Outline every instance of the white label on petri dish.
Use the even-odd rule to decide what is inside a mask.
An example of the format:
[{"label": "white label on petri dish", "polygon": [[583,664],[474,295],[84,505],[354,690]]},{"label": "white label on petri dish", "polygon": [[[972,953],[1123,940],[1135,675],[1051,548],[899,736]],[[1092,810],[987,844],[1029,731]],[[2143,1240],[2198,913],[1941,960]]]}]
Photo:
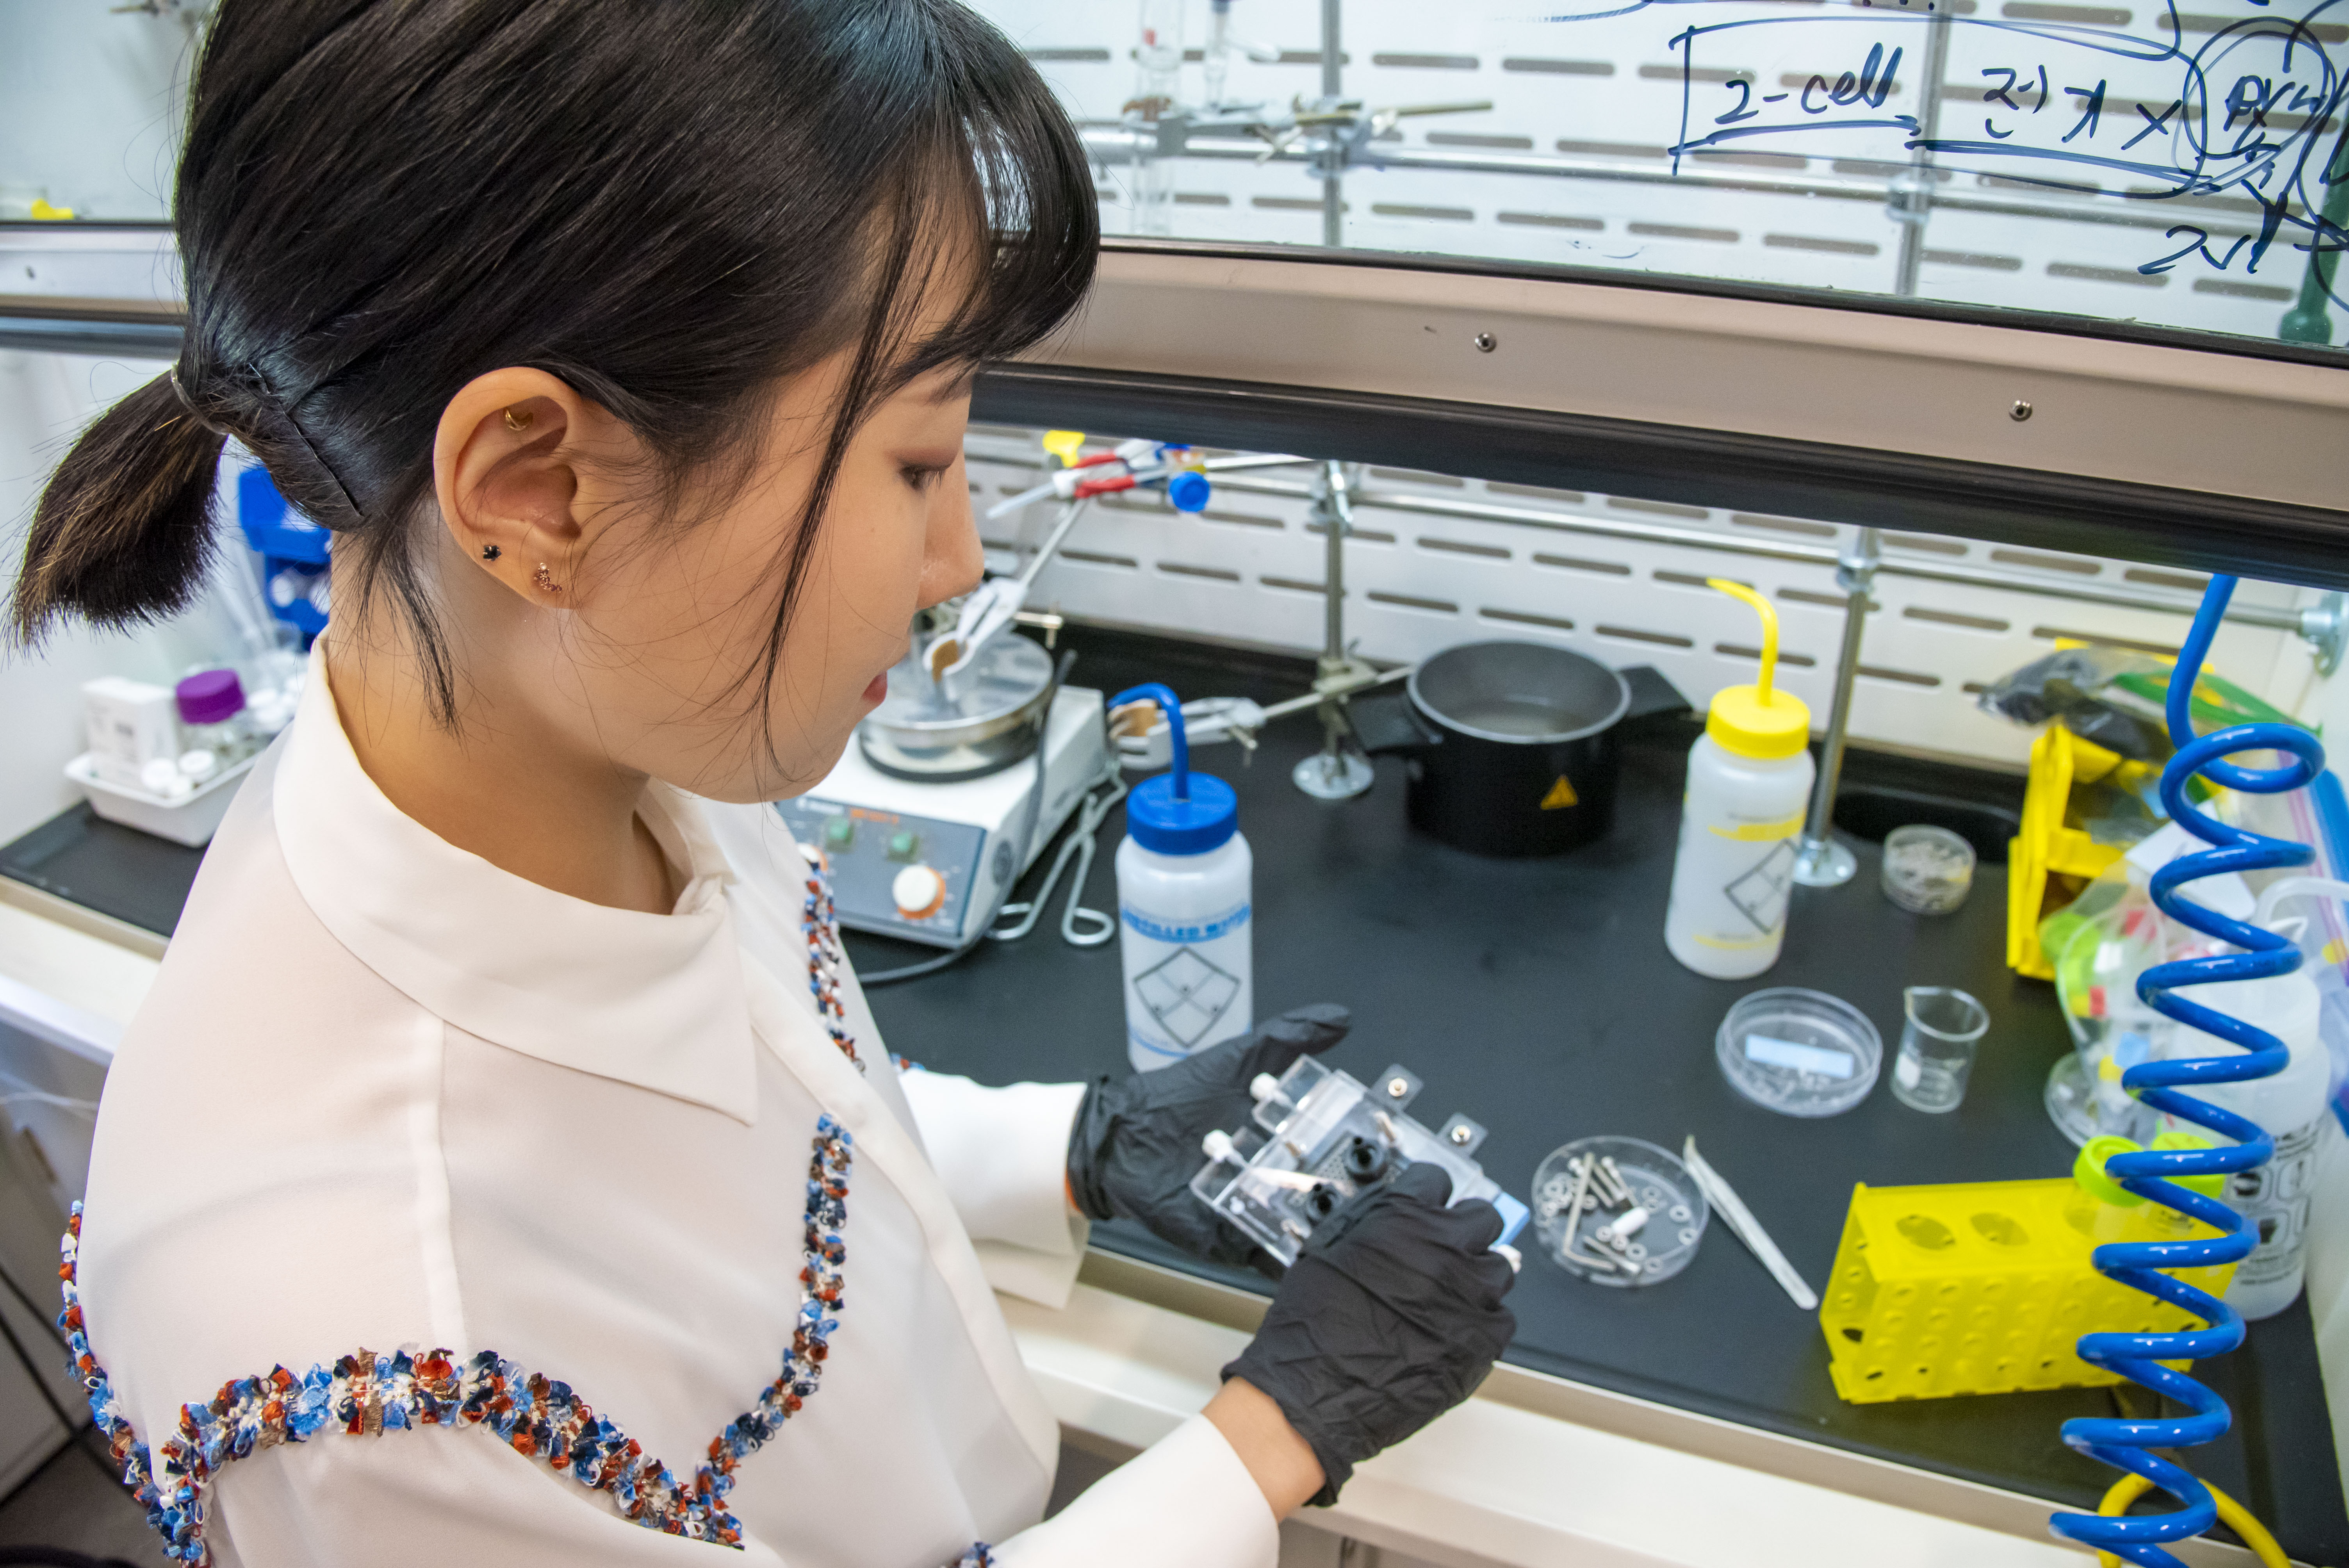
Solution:
[{"label": "white label on petri dish", "polygon": [[1854,1076],[1857,1065],[1847,1053],[1750,1033],[1744,1037],[1744,1052],[1749,1060],[1841,1079]]}]

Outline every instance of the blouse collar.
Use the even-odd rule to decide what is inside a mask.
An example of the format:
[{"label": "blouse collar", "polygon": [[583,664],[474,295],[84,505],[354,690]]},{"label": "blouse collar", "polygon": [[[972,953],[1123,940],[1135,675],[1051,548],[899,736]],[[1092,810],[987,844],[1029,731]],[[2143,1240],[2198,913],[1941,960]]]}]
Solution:
[{"label": "blouse collar", "polygon": [[432,1014],[481,1038],[547,1062],[701,1104],[749,1125],[755,1119],[755,1054],[736,938],[724,892],[732,876],[693,799],[657,781],[647,786],[639,813],[688,883],[667,916],[609,908],[536,885],[443,840],[393,806],[359,765],[339,720],[321,650],[313,652],[305,694],[276,766],[272,809],[285,859],[297,891],[335,937],[366,966]]}]

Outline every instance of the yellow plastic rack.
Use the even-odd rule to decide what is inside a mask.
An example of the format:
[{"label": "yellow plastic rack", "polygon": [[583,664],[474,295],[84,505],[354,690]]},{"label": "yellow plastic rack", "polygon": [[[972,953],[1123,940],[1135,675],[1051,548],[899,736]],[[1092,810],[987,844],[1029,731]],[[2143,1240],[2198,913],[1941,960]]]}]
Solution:
[{"label": "yellow plastic rack", "polygon": [[[2098,1236],[2085,1234],[2065,1214],[2083,1196],[2075,1180],[2054,1180],[1879,1188],[1856,1186],[1820,1317],[1831,1354],[1831,1376],[1840,1398],[1860,1403],[2116,1383],[2120,1377],[2080,1360],[2073,1351],[2081,1334],[2095,1331],[2175,1330],[2199,1320],[2096,1274],[2089,1257],[2099,1242],[2208,1237],[2217,1233],[2153,1204],[2105,1214],[2123,1230]],[[2234,1270],[2231,1265],[2176,1271],[2177,1277],[2213,1295],[2222,1295]]]}]

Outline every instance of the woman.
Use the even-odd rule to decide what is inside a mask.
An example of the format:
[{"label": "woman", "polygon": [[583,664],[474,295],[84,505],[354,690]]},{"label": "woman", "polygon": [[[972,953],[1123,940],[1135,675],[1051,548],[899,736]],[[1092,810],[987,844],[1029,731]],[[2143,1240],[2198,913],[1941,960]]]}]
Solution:
[{"label": "woman", "polygon": [[1126,1214],[1209,1256],[1246,1255],[1181,1191],[1204,1130],[1237,1122],[1247,1081],[1342,1035],[1342,1014],[1310,1009],[1150,1079],[995,1089],[893,1065],[842,954],[822,882],[766,806],[823,778],[883,691],[915,612],[971,586],[981,572],[960,452],[972,369],[1040,339],[1082,299],[1097,239],[1089,169],[1072,129],[1014,48],[947,0],[225,0],[201,58],[175,205],[191,315],[181,359],[95,423],[57,470],[37,512],[12,612],[21,640],[69,614],[117,624],[177,608],[213,549],[208,509],[224,436],[248,446],[302,511],[335,531],[336,611],[298,717],[243,786],[108,1083],[86,1208],[67,1247],[67,1326],[99,1420],[176,1557],[260,1567],[430,1563],[648,1564],[706,1560],[721,1546],[789,1564],[1270,1563],[1277,1520],[1471,1391],[1511,1332],[1490,1207],[1445,1208],[1442,1176],[1419,1169],[1326,1224],[1204,1413],[1040,1525],[1057,1442],[989,1289],[1064,1297],[1089,1217]]}]

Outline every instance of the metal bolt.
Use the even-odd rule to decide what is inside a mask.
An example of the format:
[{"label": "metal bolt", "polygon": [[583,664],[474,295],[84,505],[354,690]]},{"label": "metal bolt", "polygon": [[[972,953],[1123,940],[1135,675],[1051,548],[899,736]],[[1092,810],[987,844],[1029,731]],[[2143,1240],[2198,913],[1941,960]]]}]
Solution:
[{"label": "metal bolt", "polygon": [[1453,1127],[1449,1134],[1450,1141],[1455,1145],[1464,1146],[1470,1141],[1473,1135],[1471,1130],[1464,1125]]},{"label": "metal bolt", "polygon": [[1497,346],[1497,338],[1491,332],[1483,332],[1475,335],[1471,341],[1476,350],[1482,353],[1492,353]]},{"label": "metal bolt", "polygon": [[1409,1085],[1406,1079],[1399,1076],[1387,1080],[1386,1090],[1391,1099],[1401,1100],[1409,1095]]},{"label": "metal bolt", "polygon": [[2033,417],[2033,406],[2030,401],[2017,399],[2013,405],[2010,410],[2010,418],[2017,422],[2026,421]]}]

